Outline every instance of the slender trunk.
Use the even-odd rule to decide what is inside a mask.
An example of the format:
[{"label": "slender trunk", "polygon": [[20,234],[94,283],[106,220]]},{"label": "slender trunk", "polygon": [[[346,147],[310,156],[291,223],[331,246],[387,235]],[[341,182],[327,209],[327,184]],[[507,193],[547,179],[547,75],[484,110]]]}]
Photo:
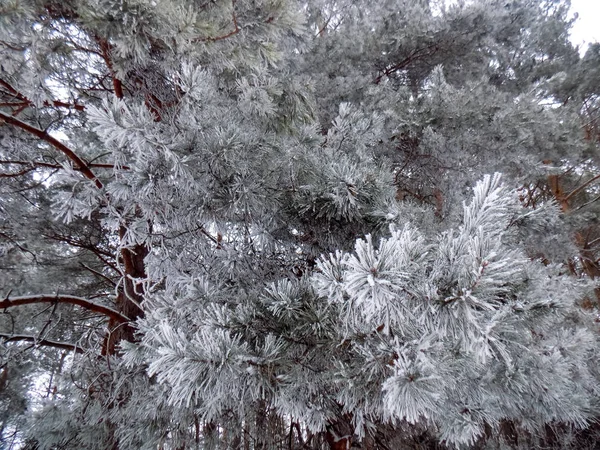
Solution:
[{"label": "slender trunk", "polygon": [[56,396],[57,390],[56,384],[53,388],[54,378],[56,374],[61,374],[64,362],[68,353],[63,351],[57,365],[52,368],[50,375],[46,397],[48,398],[52,395],[54,397]]},{"label": "slender trunk", "polygon": [[[597,261],[594,250],[590,246],[587,238],[582,231],[576,232],[575,239],[580,250],[579,253],[583,271],[592,279],[600,278],[600,266]],[[550,175],[548,178],[548,183],[553,195],[559,204],[563,212],[568,212],[570,209],[569,199],[575,191],[578,191],[583,187],[577,188],[571,195],[566,195],[560,181],[560,175]],[[595,293],[597,302],[600,302],[600,288],[596,288]]]},{"label": "slender trunk", "polygon": [[267,410],[266,403],[261,399],[257,404],[255,422],[255,449],[266,449],[265,437],[267,426]]},{"label": "slender trunk", "polygon": [[242,424],[243,430],[243,449],[246,450],[250,450],[250,437],[246,428],[247,426],[247,421],[246,421]]},{"label": "slender trunk", "polygon": [[548,178],[548,183],[553,195],[560,206],[563,212],[567,212],[570,208],[570,207],[563,188],[560,182],[560,175],[550,175]]},{"label": "slender trunk", "polygon": [[[120,258],[124,270],[123,279],[123,285],[117,296],[115,307],[118,311],[132,321],[135,320],[143,315],[143,311],[140,306],[143,302],[143,297],[144,293],[140,283],[146,276],[144,259],[148,254],[148,248],[142,244],[138,244],[131,248],[122,248]],[[109,323],[109,333],[105,341],[103,351],[103,355],[110,355],[115,354],[116,345],[123,340],[130,342],[134,341],[135,328],[128,324],[116,324],[112,319]],[[127,230],[123,225],[119,232],[122,241]]]}]

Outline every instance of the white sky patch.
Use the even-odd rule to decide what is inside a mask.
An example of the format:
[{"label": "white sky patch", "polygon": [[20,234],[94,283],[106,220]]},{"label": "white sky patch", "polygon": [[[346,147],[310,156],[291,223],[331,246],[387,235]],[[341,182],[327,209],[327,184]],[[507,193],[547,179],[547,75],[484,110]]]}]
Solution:
[{"label": "white sky patch", "polygon": [[581,53],[584,53],[590,43],[600,42],[600,0],[571,0],[571,11],[578,14],[578,18],[571,31],[571,39],[574,44],[580,46]]},{"label": "white sky patch", "polygon": [[[595,42],[600,42],[600,0],[571,0],[571,14],[577,13],[578,17],[571,30],[571,40],[574,45],[579,45],[582,56],[587,49],[588,45]],[[445,0],[446,6],[458,3],[457,0]]]}]

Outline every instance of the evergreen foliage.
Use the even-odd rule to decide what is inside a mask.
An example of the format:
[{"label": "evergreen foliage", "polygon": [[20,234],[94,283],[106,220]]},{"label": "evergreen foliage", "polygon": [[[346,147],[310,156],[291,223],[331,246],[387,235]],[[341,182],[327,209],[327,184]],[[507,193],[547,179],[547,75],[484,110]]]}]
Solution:
[{"label": "evergreen foliage", "polygon": [[600,44],[592,44],[583,56],[569,43],[569,0],[481,0],[452,2],[427,0],[0,0],[0,447],[11,449],[309,449],[594,448],[600,436],[599,300]]}]

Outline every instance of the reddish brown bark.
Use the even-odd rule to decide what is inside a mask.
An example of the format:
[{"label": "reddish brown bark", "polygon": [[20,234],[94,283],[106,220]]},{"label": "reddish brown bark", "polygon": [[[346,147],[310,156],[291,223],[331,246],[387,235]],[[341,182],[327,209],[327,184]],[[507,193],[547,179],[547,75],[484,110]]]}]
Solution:
[{"label": "reddish brown bark", "polygon": [[326,432],[326,439],[329,445],[331,450],[349,450],[351,443],[351,439],[348,437],[337,438],[329,432]]},{"label": "reddish brown bark", "polygon": [[559,204],[564,213],[570,209],[568,201],[563,188],[560,182],[560,175],[550,175],[548,178],[548,183],[551,191],[553,195]]},{"label": "reddish brown bark", "polygon": [[111,45],[106,39],[96,36],[96,40],[100,48],[101,53],[104,60],[111,74],[113,85],[114,92],[117,98],[122,99],[124,96],[122,82],[116,76],[113,66],[110,51],[111,53]]},{"label": "reddish brown bark", "polygon": [[[138,244],[131,248],[123,247],[120,253],[120,258],[123,268],[123,287],[119,292],[116,299],[115,306],[119,312],[133,321],[142,316],[143,312],[141,305],[143,302],[143,290],[139,282],[146,278],[145,265],[144,260],[148,253],[148,248],[142,244]],[[134,335],[135,330],[129,326],[123,326],[111,320],[108,325],[109,329],[109,333],[103,346],[102,354],[114,354],[118,343],[123,340],[133,342],[135,338]],[[119,236],[122,242],[126,232],[126,226],[121,226],[119,232]]]}]

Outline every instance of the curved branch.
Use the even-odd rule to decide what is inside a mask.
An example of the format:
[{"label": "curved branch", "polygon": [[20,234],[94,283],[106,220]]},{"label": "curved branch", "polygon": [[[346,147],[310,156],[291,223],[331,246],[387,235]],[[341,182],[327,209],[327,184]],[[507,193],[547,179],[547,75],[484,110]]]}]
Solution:
[{"label": "curved branch", "polygon": [[[11,96],[16,99],[20,100],[21,104],[13,104],[16,106],[21,106],[24,104],[27,106],[34,106],[32,101],[25,96],[4,80],[0,78],[0,85],[8,91],[4,93]],[[44,106],[48,107],[52,106],[78,110],[79,111],[85,111],[85,106],[80,104],[74,103],[68,103],[57,100],[52,101],[44,101],[43,104]]]},{"label": "curved branch", "polygon": [[240,28],[238,23],[236,14],[235,9],[235,4],[236,0],[232,0],[232,18],[234,29],[230,32],[226,34],[220,36],[204,38],[205,39],[199,39],[199,41],[204,42],[208,41],[213,42],[226,39],[239,33],[241,29]]},{"label": "curved branch", "polygon": [[104,185],[98,179],[85,162],[74,152],[64,144],[43,130],[34,127],[12,116],[0,111],[0,120],[17,127],[34,135],[52,145],[70,159],[75,165],[77,169],[81,171],[84,176],[94,182],[97,188],[101,189]]},{"label": "curved branch", "polygon": [[84,349],[74,344],[54,341],[49,340],[45,339],[39,339],[34,336],[28,335],[14,335],[4,334],[0,333],[0,338],[4,339],[4,343],[11,342],[22,341],[31,342],[37,346],[43,346],[56,348],[69,351],[72,351],[76,353],[83,353],[86,351]]},{"label": "curved branch", "polygon": [[[30,161],[8,160],[0,160],[0,164],[4,164],[23,165],[30,166],[34,168],[39,167],[43,167],[59,169],[64,168],[60,165],[51,163],[36,161]],[[87,163],[86,167],[91,168],[95,168],[114,169],[118,167],[113,164],[105,163]],[[119,169],[126,170],[130,170],[129,166],[118,166]],[[79,168],[74,168],[74,170],[78,171],[82,170]]]},{"label": "curved branch", "polygon": [[581,191],[587,187],[592,183],[597,180],[600,179],[600,174],[595,176],[583,184],[572,191],[567,195],[565,196],[563,200],[566,201],[570,199],[573,196]]},{"label": "curved branch", "polygon": [[42,294],[40,295],[14,297],[10,299],[8,297],[0,301],[0,309],[4,309],[16,306],[41,303],[63,303],[76,305],[86,309],[106,316],[119,323],[128,323],[130,319],[116,310],[80,297],[68,295],[48,295]]}]

